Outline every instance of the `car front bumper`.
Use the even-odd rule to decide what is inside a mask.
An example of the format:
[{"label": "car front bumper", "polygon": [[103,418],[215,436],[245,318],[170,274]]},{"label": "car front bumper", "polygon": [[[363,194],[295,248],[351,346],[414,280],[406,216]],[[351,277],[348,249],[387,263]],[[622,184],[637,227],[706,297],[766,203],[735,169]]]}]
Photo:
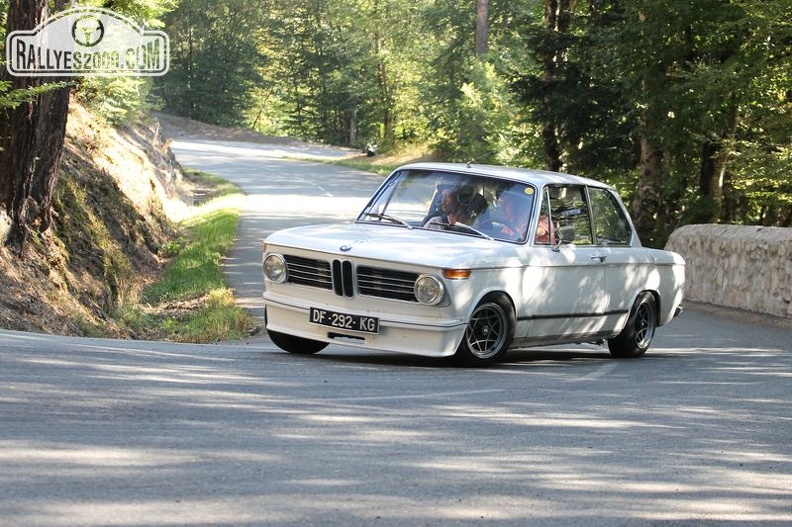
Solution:
[{"label": "car front bumper", "polygon": [[[265,325],[267,330],[318,341],[374,350],[395,352],[432,357],[446,357],[454,354],[464,334],[466,322],[459,318],[450,318],[377,312],[361,312],[344,305],[323,305],[319,303],[310,303],[291,297],[282,298],[265,292]],[[379,318],[379,330],[377,334],[330,327],[310,322],[310,307],[326,309],[347,314]],[[416,307],[414,311],[420,311],[421,307]]]}]

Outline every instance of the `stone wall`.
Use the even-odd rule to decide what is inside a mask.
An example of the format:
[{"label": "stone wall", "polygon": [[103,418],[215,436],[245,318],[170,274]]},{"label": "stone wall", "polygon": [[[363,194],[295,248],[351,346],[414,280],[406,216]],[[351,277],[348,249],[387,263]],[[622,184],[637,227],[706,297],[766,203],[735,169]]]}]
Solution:
[{"label": "stone wall", "polygon": [[792,319],[792,228],[722,225],[689,225],[672,232],[666,248],[682,255],[686,261],[686,276],[685,299],[692,301],[730,307]]}]

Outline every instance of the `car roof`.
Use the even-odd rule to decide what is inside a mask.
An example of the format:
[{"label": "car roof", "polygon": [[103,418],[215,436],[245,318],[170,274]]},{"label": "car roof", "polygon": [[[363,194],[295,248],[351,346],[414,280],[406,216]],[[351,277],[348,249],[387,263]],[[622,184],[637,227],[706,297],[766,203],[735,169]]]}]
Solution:
[{"label": "car roof", "polygon": [[504,178],[526,183],[531,183],[538,186],[558,184],[575,184],[612,189],[608,184],[588,178],[569,174],[534,169],[476,164],[472,163],[460,163],[418,162],[399,167],[397,170],[425,170],[449,172]]}]

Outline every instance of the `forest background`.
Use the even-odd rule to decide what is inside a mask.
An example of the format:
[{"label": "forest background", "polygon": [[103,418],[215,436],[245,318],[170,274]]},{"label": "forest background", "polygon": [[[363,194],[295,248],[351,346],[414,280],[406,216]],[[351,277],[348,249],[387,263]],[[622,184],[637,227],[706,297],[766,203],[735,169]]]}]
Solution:
[{"label": "forest background", "polygon": [[[515,165],[564,171],[603,180],[617,187],[626,198],[644,244],[661,247],[674,228],[688,223],[728,223],[792,227],[792,0],[223,0],[111,0],[78,3],[110,8],[144,25],[166,30],[171,41],[171,71],[158,79],[82,78],[59,84],[43,84],[41,80],[0,77],[0,150],[0,200],[19,233],[31,227],[48,228],[47,198],[57,174],[58,131],[72,97],[78,99],[112,124],[137,119],[154,109],[218,125],[246,127],[268,134],[357,147],[376,142],[381,153],[415,144],[442,160]],[[63,0],[0,0],[5,30],[29,29],[54,12],[72,6]],[[15,140],[21,120],[30,120],[34,108],[33,136],[23,157]],[[12,231],[8,244],[23,243]]]}]

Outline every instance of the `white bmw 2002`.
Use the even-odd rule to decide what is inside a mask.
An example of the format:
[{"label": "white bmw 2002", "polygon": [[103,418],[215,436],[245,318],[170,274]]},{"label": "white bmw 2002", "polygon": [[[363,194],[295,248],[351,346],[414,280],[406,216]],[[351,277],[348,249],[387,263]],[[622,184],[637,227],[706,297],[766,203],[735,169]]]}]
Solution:
[{"label": "white bmw 2002", "polygon": [[593,180],[564,174],[513,168],[419,162],[399,168],[384,181],[354,223],[296,227],[275,232],[265,240],[263,261],[266,328],[273,343],[289,353],[314,354],[331,343],[434,357],[455,357],[461,365],[484,366],[498,361],[511,348],[606,340],[612,356],[623,358],[642,356],[651,344],[656,329],[680,314],[684,276],[684,260],[676,253],[642,247],[622,200],[611,187]]}]

